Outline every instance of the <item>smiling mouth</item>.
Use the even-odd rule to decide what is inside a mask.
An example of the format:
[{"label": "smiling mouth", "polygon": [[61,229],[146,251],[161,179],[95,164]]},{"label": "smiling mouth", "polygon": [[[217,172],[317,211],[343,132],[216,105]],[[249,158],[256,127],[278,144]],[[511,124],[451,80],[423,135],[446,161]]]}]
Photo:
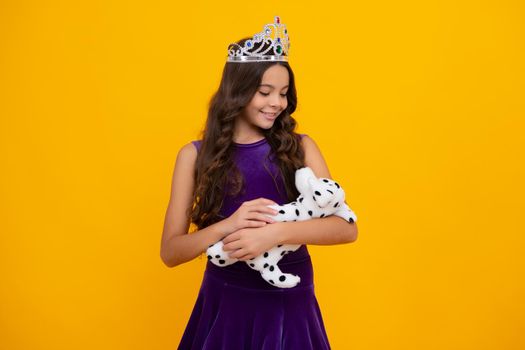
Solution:
[{"label": "smiling mouth", "polygon": [[270,113],[262,112],[261,110],[261,114],[268,119],[275,119],[277,117],[277,113]]}]

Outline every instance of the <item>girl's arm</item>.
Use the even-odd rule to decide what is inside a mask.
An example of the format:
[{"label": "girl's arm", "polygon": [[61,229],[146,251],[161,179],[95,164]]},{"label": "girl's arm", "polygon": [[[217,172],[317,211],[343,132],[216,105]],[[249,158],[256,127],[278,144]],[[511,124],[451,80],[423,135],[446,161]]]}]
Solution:
[{"label": "girl's arm", "polygon": [[160,256],[165,265],[169,267],[173,267],[193,259],[206,250],[208,246],[218,241],[224,237],[225,233],[222,221],[211,225],[201,230],[188,234],[188,230],[190,225],[190,220],[187,215],[187,211],[191,207],[193,199],[194,183],[193,175],[197,151],[191,143],[182,147],[177,156],[176,162],[173,174],[171,193],[169,204],[166,212],[162,236]]},{"label": "girl's arm", "polygon": [[350,223],[337,216],[330,216],[323,218],[316,218],[305,221],[291,222],[279,222],[272,224],[277,226],[275,229],[275,236],[278,244],[302,244],[325,245],[333,245],[353,242],[357,240],[358,232],[356,223]]},{"label": "girl's arm", "polygon": [[[223,249],[229,253],[230,257],[245,260],[258,256],[272,247],[279,244],[298,244],[331,245],[354,242],[357,238],[358,232],[356,223],[351,223],[337,216],[329,216],[324,218],[314,218],[309,220],[293,222],[277,222],[263,227],[240,230],[231,234],[223,240],[224,244]],[[305,153],[305,165],[311,168],[317,177],[332,178],[322,155],[314,141],[306,134],[302,139],[301,144]]]},{"label": "girl's arm", "polygon": [[[356,223],[350,223],[337,216],[330,216],[325,218],[318,218],[297,222],[280,222],[273,224],[279,226],[276,230],[276,234],[279,244],[305,244],[328,245],[353,242],[357,239],[358,232]],[[312,138],[306,135],[302,138],[301,142],[305,155],[305,166],[310,167],[317,177],[332,179],[327,165],[322,155],[320,150]]]},{"label": "girl's arm", "polygon": [[278,222],[266,225],[262,227],[242,229],[228,235],[223,241],[224,244],[223,249],[228,253],[230,257],[245,261],[258,256],[269,249],[280,244],[298,244],[331,245],[353,242],[357,239],[357,227],[355,223],[350,223],[337,216],[331,216],[323,218],[315,218],[304,221],[290,222]]}]

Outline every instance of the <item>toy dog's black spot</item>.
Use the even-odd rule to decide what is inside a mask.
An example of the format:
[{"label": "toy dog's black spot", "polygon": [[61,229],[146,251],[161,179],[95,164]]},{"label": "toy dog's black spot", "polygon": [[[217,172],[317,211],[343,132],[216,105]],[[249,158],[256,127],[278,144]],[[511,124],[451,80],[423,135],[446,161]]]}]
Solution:
[{"label": "toy dog's black spot", "polygon": [[283,282],[286,280],[286,276],[282,275],[279,277],[279,279],[282,283]]},{"label": "toy dog's black spot", "polygon": [[322,218],[326,215],[324,214],[325,213],[321,214],[320,218]]},{"label": "toy dog's black spot", "polygon": [[335,203],[334,207],[336,207],[340,204],[339,203],[340,202]]},{"label": "toy dog's black spot", "polygon": [[333,183],[338,187],[336,188],[340,188],[339,184],[336,182]]},{"label": "toy dog's black spot", "polygon": [[321,196],[320,192],[318,191],[313,192],[316,194],[314,195]]},{"label": "toy dog's black spot", "polygon": [[327,179],[323,179],[324,182],[327,183],[329,182]]},{"label": "toy dog's black spot", "polygon": [[299,201],[301,204],[304,198],[302,197],[301,198],[300,196]]},{"label": "toy dog's black spot", "polygon": [[349,222],[352,223],[354,223],[354,219],[353,218],[349,218]]},{"label": "toy dog's black spot", "polygon": [[209,245],[209,248],[213,247],[215,244],[211,244],[213,245]]},{"label": "toy dog's black spot", "polygon": [[315,195],[314,197],[313,195],[313,200],[316,201]]},{"label": "toy dog's black spot", "polygon": [[285,211],[281,209],[279,212],[279,214],[285,214]]},{"label": "toy dog's black spot", "polygon": [[295,212],[297,216],[300,216],[300,213],[298,209],[297,208]]},{"label": "toy dog's black spot", "polygon": [[268,256],[268,252],[265,252],[264,255],[265,258],[269,257]]},{"label": "toy dog's black spot", "polygon": [[331,193],[332,195],[333,193],[333,192],[327,189],[327,192]]},{"label": "toy dog's black spot", "polygon": [[265,268],[269,266],[268,262],[267,264],[266,262],[263,267]]},{"label": "toy dog's black spot", "polygon": [[287,253],[285,252],[287,251],[282,251],[280,255],[282,256]]},{"label": "toy dog's black spot", "polygon": [[254,267],[256,266],[252,263],[250,263],[251,268],[252,267]]},{"label": "toy dog's black spot", "polygon": [[273,272],[274,270],[274,266],[272,266],[274,265],[270,266],[269,270]]},{"label": "toy dog's black spot", "polygon": [[216,255],[216,256],[214,257],[218,259],[222,257],[220,255]]},{"label": "toy dog's black spot", "polygon": [[271,284],[275,284],[273,280],[269,280],[269,281]]},{"label": "toy dog's black spot", "polygon": [[310,209],[310,211],[308,211],[308,213],[311,217],[313,213]]},{"label": "toy dog's black spot", "polygon": [[276,247],[281,247],[283,245],[279,245]]},{"label": "toy dog's black spot", "polygon": [[212,259],[212,256],[211,255],[207,255],[207,259],[210,260]]},{"label": "toy dog's black spot", "polygon": [[225,262],[225,260],[219,260],[220,265],[221,264],[224,264]]}]

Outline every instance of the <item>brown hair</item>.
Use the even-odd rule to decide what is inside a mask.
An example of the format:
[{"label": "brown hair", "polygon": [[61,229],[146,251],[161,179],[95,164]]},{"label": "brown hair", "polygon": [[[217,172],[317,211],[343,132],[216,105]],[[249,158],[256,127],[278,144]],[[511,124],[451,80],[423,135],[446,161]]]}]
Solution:
[{"label": "brown hair", "polygon": [[[226,181],[230,182],[231,191],[227,194],[234,196],[239,193],[244,183],[242,176],[233,161],[232,152],[234,148],[233,138],[234,124],[235,119],[240,116],[244,107],[248,105],[261,83],[264,72],[271,66],[276,64],[284,66],[289,71],[289,86],[287,92],[287,108],[278,116],[271,129],[261,129],[273,153],[286,189],[286,195],[289,200],[295,199],[299,194],[295,186],[295,171],[304,165],[304,152],[300,146],[300,138],[294,131],[297,124],[295,120],[291,115],[295,110],[297,105],[297,98],[293,71],[287,62],[274,61],[272,62],[226,63],[223,70],[222,77],[218,90],[210,100],[206,124],[202,134],[202,143],[197,157],[194,176],[195,182],[195,189],[193,197],[194,205],[191,210],[191,221],[200,229],[219,221],[218,212],[222,206]],[[243,38],[236,43],[242,46],[249,38]]]}]

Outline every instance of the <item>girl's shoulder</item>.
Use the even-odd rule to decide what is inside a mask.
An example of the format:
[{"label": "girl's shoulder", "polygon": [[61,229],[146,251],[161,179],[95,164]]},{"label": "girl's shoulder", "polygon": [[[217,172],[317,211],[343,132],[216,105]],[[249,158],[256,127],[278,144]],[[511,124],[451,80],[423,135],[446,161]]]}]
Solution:
[{"label": "girl's shoulder", "polygon": [[199,151],[202,143],[202,140],[193,140],[192,139],[191,144],[193,144],[197,150],[198,151]]},{"label": "girl's shoulder", "polygon": [[296,134],[298,137],[298,139],[301,145],[303,145],[303,142],[304,136],[308,136],[307,134],[301,133],[296,133]]}]

